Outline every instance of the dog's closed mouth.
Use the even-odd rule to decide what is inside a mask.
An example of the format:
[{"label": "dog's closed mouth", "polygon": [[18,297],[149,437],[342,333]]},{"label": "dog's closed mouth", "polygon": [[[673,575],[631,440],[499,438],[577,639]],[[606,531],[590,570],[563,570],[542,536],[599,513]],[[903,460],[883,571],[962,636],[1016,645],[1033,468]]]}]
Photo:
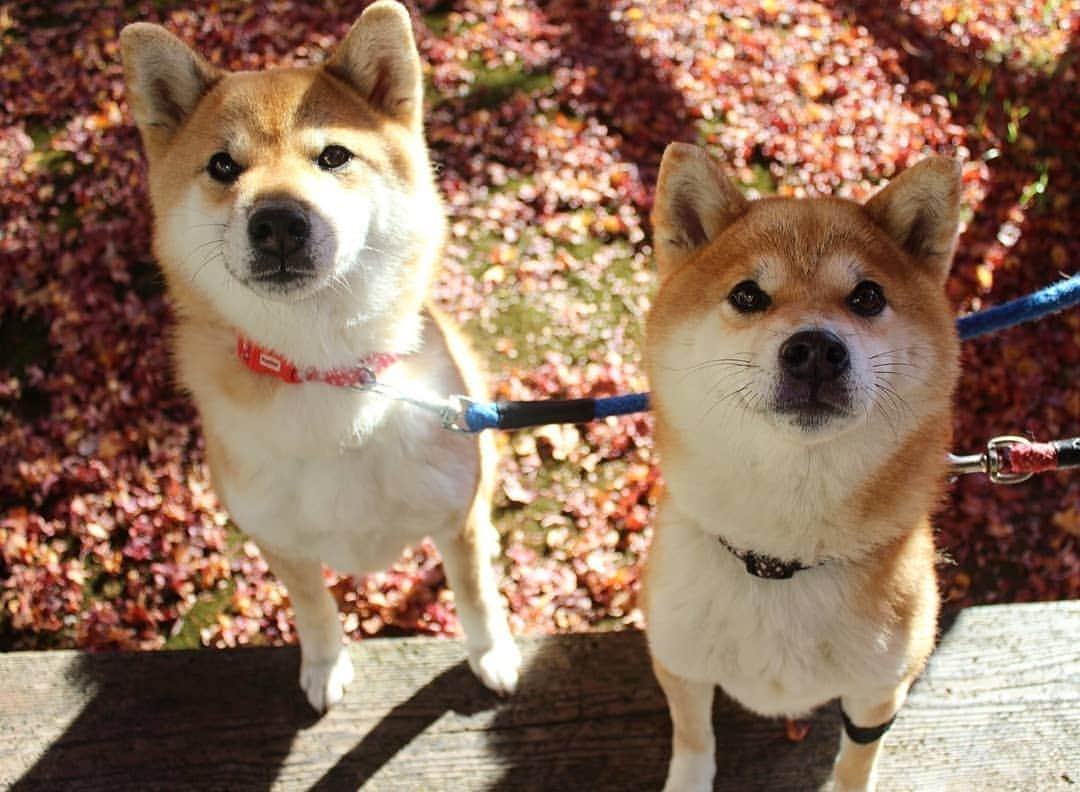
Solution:
[{"label": "dog's closed mouth", "polygon": [[291,284],[308,279],[315,275],[314,268],[307,265],[287,265],[271,270],[254,274],[251,279],[260,283],[267,283],[279,285]]},{"label": "dog's closed mouth", "polygon": [[286,294],[302,288],[313,281],[317,274],[315,266],[305,258],[293,261],[256,262],[247,278],[243,278],[242,282],[250,288],[278,294]]},{"label": "dog's closed mouth", "polygon": [[849,411],[846,407],[818,399],[814,399],[805,402],[797,403],[790,403],[777,406],[777,413],[793,415],[796,424],[805,429],[811,429],[820,427],[826,424],[830,419],[847,415]]},{"label": "dog's closed mouth", "polygon": [[851,407],[847,389],[832,383],[823,383],[815,387],[807,387],[802,383],[783,383],[774,405],[774,410],[780,415],[792,415],[799,426],[805,428],[815,428],[823,425],[833,418],[849,415]]}]

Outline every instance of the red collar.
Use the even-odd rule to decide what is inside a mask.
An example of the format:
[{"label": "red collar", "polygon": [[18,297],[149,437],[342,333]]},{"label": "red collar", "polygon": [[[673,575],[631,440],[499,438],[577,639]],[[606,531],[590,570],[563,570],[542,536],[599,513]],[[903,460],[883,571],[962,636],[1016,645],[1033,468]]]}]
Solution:
[{"label": "red collar", "polygon": [[347,368],[325,369],[309,368],[302,370],[282,355],[260,346],[240,333],[237,338],[236,355],[252,371],[258,374],[269,375],[291,384],[316,381],[343,387],[368,385],[376,381],[377,376],[399,360],[399,356],[392,353],[376,353],[361,359],[357,365]]}]

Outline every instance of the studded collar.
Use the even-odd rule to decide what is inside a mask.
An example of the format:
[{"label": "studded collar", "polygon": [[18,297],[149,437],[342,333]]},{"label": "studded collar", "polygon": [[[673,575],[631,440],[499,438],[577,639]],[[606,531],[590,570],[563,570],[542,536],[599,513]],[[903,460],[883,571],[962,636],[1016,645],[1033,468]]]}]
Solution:
[{"label": "studded collar", "polygon": [[792,578],[796,572],[803,571],[821,565],[819,564],[809,566],[797,561],[780,559],[751,551],[740,550],[732,546],[722,536],[717,536],[720,545],[738,559],[744,563],[746,570],[750,575],[760,578],[774,580],[784,580]]}]

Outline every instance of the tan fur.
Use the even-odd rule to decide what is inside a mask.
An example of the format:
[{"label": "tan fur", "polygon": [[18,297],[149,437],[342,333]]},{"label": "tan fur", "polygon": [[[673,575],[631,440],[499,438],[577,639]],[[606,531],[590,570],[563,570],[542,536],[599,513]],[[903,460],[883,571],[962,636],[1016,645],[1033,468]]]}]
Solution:
[{"label": "tan fur", "polygon": [[[927,516],[943,492],[958,344],[942,286],[951,258],[957,227],[958,171],[955,163],[933,158],[902,174],[864,206],[837,199],[800,200],[776,198],[747,202],[707,154],[695,147],[672,143],[661,167],[653,218],[661,285],[647,321],[646,356],[656,417],[656,440],[668,489],[660,505],[643,594],[655,669],[670,702],[676,737],[667,789],[712,788],[712,727],[704,715],[703,691],[717,683],[753,710],[794,716],[837,695],[855,724],[869,728],[890,719],[932,650],[938,606],[933,539]],[[829,331],[849,349],[851,364],[843,376],[850,407],[822,424],[796,426],[775,406],[785,373],[777,354],[784,340],[804,330]],[[869,746],[854,745],[844,736],[834,781],[838,789],[872,789],[880,740]],[[716,536],[734,547],[811,566],[787,581],[752,578]],[[882,286],[888,305],[878,316],[857,316],[845,301],[867,279]],[[770,299],[767,309],[740,313],[728,301],[734,286],[752,280]]]},{"label": "tan fur", "polygon": [[[321,711],[340,701],[353,675],[336,609],[322,582],[321,562],[358,575],[386,567],[408,544],[430,535],[439,545],[464,631],[470,664],[484,683],[501,694],[515,687],[520,659],[508,629],[490,560],[498,545],[490,514],[495,458],[491,441],[445,431],[436,417],[388,396],[315,383],[291,384],[247,369],[235,356],[240,333],[307,370],[352,367],[373,353],[393,353],[401,359],[379,376],[382,384],[429,400],[460,393],[483,399],[485,388],[475,357],[448,318],[426,303],[444,240],[445,220],[422,133],[422,72],[407,11],[397,2],[382,0],[369,6],[323,66],[230,74],[215,68],[166,31],[153,25],[131,24],[120,36],[131,106],[150,161],[150,193],[155,215],[154,251],[164,271],[177,319],[172,341],[178,379],[192,393],[201,415],[215,488],[239,526],[257,539],[269,563],[289,591],[302,648],[300,683],[313,707]],[[291,212],[306,223],[297,254],[259,250],[256,217],[265,210]],[[239,170],[233,178],[215,178],[210,165],[225,154]],[[351,154],[338,166],[324,166],[322,156],[336,146]],[[278,281],[264,276],[269,260],[282,276],[290,265],[305,274]]]}]

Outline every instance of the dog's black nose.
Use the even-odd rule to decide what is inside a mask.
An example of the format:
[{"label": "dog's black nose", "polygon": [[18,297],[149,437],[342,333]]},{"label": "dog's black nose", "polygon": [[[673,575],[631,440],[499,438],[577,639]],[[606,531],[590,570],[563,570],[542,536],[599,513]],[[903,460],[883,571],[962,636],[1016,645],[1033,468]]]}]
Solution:
[{"label": "dog's black nose", "polygon": [[850,363],[847,347],[839,337],[828,331],[813,330],[795,333],[782,344],[779,351],[781,367],[788,374],[796,379],[823,382],[837,379],[849,369]]},{"label": "dog's black nose", "polygon": [[301,249],[307,241],[310,234],[310,224],[304,212],[297,206],[277,205],[256,210],[249,218],[248,231],[250,241],[254,249],[259,253],[273,255],[283,259]]}]

